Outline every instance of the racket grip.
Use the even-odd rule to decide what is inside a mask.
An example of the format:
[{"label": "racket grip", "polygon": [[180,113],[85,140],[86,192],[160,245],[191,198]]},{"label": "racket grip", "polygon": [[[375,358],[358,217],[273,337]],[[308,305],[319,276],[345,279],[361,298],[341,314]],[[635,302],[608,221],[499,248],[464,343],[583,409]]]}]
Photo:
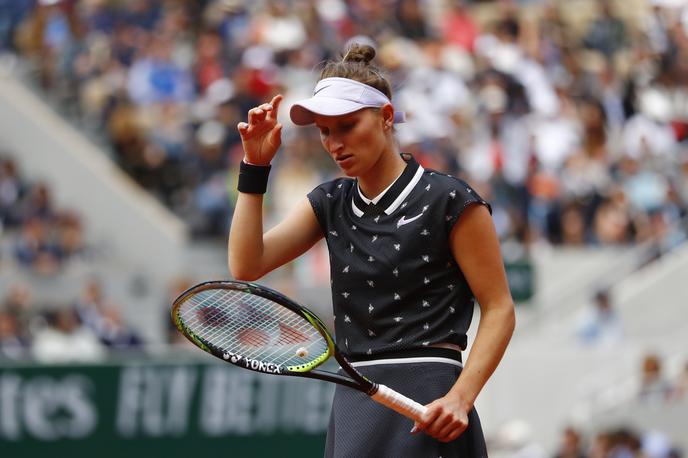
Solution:
[{"label": "racket grip", "polygon": [[401,414],[414,421],[420,421],[428,408],[382,384],[379,384],[377,392],[371,396],[373,400]]}]

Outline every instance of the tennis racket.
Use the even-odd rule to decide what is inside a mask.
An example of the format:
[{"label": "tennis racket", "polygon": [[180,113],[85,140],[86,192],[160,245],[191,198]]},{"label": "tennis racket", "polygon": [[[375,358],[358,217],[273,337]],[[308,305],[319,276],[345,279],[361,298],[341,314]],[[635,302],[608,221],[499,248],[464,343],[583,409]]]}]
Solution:
[{"label": "tennis racket", "polygon": [[[340,384],[363,392],[379,403],[415,421],[420,421],[426,410],[424,406],[385,386],[369,380],[357,371],[338,350],[324,323],[312,312],[278,292],[260,285],[237,281],[211,281],[196,285],[183,293],[174,301],[171,312],[173,322],[186,338],[203,350],[223,360],[246,369],[269,374],[312,378]],[[333,356],[347,375],[343,375],[316,369]]]}]

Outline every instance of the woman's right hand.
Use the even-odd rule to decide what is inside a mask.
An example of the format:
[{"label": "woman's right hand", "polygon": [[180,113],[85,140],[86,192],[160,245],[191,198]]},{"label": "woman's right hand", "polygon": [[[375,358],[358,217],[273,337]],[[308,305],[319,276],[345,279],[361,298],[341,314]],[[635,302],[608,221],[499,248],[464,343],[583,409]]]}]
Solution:
[{"label": "woman's right hand", "polygon": [[244,153],[244,161],[254,165],[259,165],[264,166],[269,165],[275,155],[281,144],[281,135],[282,125],[277,121],[278,108],[284,96],[277,94],[270,102],[251,109],[248,113],[248,123],[240,122],[237,126],[242,142]]}]

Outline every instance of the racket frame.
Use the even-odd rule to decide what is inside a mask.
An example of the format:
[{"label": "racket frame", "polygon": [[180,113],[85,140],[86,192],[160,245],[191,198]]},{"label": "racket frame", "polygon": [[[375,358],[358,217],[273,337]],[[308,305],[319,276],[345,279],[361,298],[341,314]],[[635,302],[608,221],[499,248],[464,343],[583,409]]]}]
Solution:
[{"label": "racket frame", "polygon": [[[216,357],[245,369],[276,375],[304,377],[337,383],[363,392],[371,396],[378,392],[379,385],[369,380],[354,368],[339,350],[323,321],[314,313],[307,308],[295,302],[277,291],[255,283],[232,280],[219,281],[215,280],[198,284],[186,290],[175,299],[171,311],[171,317],[174,324],[187,339],[206,352]],[[310,362],[296,366],[249,364],[240,364],[242,358],[234,359],[233,355],[195,334],[184,322],[179,313],[180,306],[192,296],[204,291],[217,289],[236,291],[254,295],[267,299],[284,307],[304,318],[314,327],[325,340],[327,344],[327,352]],[[316,368],[326,362],[332,355],[349,377]]]}]

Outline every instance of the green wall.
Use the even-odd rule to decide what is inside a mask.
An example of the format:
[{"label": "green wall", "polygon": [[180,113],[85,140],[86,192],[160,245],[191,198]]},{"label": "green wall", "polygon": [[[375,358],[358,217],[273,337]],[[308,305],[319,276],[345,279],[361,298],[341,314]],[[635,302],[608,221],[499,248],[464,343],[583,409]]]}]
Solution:
[{"label": "green wall", "polygon": [[3,458],[56,457],[180,457],[195,453],[210,453],[218,457],[321,457],[334,385],[311,380],[263,375],[224,364],[176,364],[141,361],[131,363],[96,366],[50,366],[0,367],[0,454]]}]

